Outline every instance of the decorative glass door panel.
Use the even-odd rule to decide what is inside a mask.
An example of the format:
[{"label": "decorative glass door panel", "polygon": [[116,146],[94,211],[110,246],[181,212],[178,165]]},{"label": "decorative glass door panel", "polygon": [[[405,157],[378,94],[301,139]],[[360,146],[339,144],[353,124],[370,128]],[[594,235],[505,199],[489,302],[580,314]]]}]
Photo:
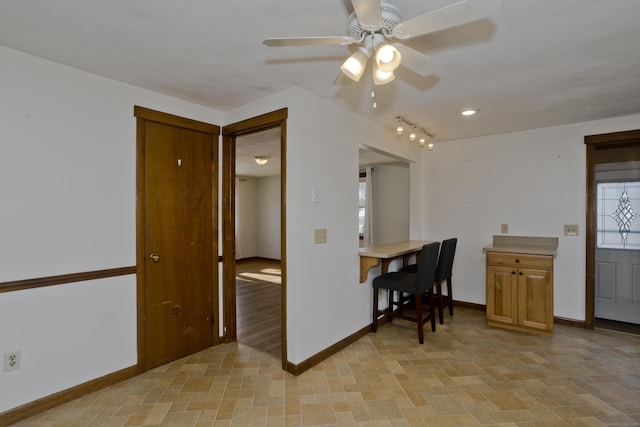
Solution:
[{"label": "decorative glass door panel", "polygon": [[597,184],[597,248],[640,250],[640,182],[623,182],[601,183]]}]

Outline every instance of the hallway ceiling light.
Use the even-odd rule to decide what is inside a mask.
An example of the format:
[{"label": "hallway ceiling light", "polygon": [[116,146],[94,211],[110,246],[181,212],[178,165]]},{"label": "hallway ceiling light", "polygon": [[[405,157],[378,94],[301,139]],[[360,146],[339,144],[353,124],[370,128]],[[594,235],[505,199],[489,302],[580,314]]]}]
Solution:
[{"label": "hallway ceiling light", "polygon": [[478,110],[473,108],[468,108],[470,109],[466,109],[461,112],[461,115],[466,116],[471,116],[477,114]]},{"label": "hallway ceiling light", "polygon": [[268,161],[271,158],[268,156],[259,155],[261,156],[256,156],[255,155],[254,160],[258,165],[262,166],[266,165]]}]

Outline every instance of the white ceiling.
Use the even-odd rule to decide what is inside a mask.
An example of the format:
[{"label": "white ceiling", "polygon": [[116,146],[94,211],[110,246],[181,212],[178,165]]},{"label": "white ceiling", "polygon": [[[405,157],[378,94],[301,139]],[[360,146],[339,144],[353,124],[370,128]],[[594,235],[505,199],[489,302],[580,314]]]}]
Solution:
[{"label": "white ceiling", "polygon": [[[237,1],[185,0],[1,0],[0,5],[0,43],[5,46],[148,89],[224,111],[296,84],[385,126],[394,129],[396,115],[403,115],[435,134],[435,142],[640,113],[640,0],[503,0],[501,10],[490,18],[409,40],[406,44],[443,64],[438,75],[423,78],[401,67],[395,81],[376,88],[377,109],[371,108],[371,78],[367,75],[360,82],[336,87],[332,84],[339,72],[339,67],[354,47],[326,46],[271,48],[262,45],[263,38],[320,35],[346,35],[347,15],[353,10],[349,0],[316,0],[312,1],[252,0]],[[405,19],[451,4],[457,0],[393,0]],[[471,106],[481,109],[479,114],[468,119],[459,116],[460,109]]]},{"label": "white ceiling", "polygon": [[[236,175],[248,177],[264,177],[280,175],[281,167],[281,153],[280,146],[281,142],[280,138],[281,134],[280,127],[240,136],[236,138]],[[257,165],[254,159],[255,156],[265,156],[269,158],[265,165]]]}]

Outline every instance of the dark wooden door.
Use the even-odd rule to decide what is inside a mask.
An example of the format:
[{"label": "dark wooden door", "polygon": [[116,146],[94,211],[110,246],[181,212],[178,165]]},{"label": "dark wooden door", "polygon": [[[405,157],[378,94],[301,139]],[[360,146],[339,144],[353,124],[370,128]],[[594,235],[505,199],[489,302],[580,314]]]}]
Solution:
[{"label": "dark wooden door", "polygon": [[217,238],[214,231],[217,201],[213,176],[217,136],[210,133],[159,122],[144,121],[144,238],[145,304],[145,368],[148,369],[212,346],[214,339],[214,309],[217,305]]}]

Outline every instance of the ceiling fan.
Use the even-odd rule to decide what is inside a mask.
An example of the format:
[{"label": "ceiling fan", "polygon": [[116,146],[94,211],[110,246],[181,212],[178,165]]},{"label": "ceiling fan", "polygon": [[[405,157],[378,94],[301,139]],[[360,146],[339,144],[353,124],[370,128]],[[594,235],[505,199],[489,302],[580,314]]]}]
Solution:
[{"label": "ceiling fan", "polygon": [[370,57],[374,55],[373,68],[373,80],[376,85],[388,83],[395,78],[394,70],[401,65],[424,77],[433,74],[436,64],[425,55],[401,43],[402,41],[488,17],[499,9],[502,0],[464,0],[446,7],[403,21],[398,8],[385,0],[351,0],[354,11],[349,17],[347,36],[290,37],[264,39],[263,44],[272,47],[303,46],[308,45],[344,45],[359,44],[358,48],[340,67],[343,74],[355,81],[359,81]]}]

